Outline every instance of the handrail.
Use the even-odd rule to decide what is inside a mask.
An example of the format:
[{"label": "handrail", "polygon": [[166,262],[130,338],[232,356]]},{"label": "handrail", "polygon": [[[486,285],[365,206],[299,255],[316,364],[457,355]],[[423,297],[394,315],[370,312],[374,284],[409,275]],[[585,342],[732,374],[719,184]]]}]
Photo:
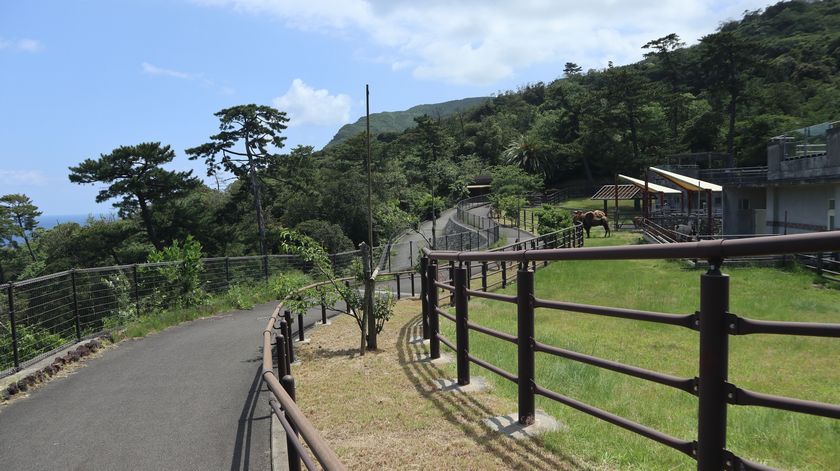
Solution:
[{"label": "handrail", "polygon": [[558,249],[538,249],[513,252],[496,252],[486,251],[470,252],[430,251],[426,252],[431,259],[461,261],[551,261],[566,260],[610,260],[691,258],[715,260],[742,256],[765,255],[836,250],[840,245],[840,231],[827,232],[763,237],[752,240],[707,240],[659,245],[649,245],[579,248],[574,250]]},{"label": "handrail", "polygon": [[[326,471],[346,469],[340,461],[338,457],[285,390],[273,371],[272,344],[271,340],[274,335],[274,328],[279,319],[283,306],[282,300],[272,313],[263,332],[262,379],[288,416],[292,425],[296,427],[316,458]],[[295,292],[298,293],[312,288],[330,283],[330,280],[306,285]],[[304,329],[301,324],[298,329]]]},{"label": "handrail", "polygon": [[[840,338],[840,324],[752,320],[729,312],[729,278],[720,272],[721,265],[729,258],[738,257],[840,250],[840,231],[729,240],[722,239],[661,245],[467,252],[425,250],[422,264],[426,269],[422,292],[424,336],[430,338],[430,357],[439,359],[441,342],[456,351],[458,382],[462,386],[470,383],[469,362],[473,363],[518,384],[519,424],[526,426],[534,421],[534,395],[541,395],[671,447],[697,460],[699,469],[738,469],[734,464],[747,469],[764,469],[726,450],[726,405],[757,406],[840,419],[840,405],[817,402],[750,391],[727,382],[728,338],[735,335],[760,334],[793,335]],[[582,260],[676,259],[683,258],[707,259],[710,269],[700,277],[700,310],[693,314],[675,314],[538,299],[534,291],[534,270],[537,262]],[[537,308],[549,309],[667,324],[699,331],[699,375],[695,378],[679,377],[537,342],[535,332],[535,312]],[[697,397],[699,408],[697,441],[677,438],[540,386],[535,381],[535,353],[557,356],[681,390]],[[513,335],[478,325],[467,320],[470,296],[517,304],[517,335]],[[482,275],[483,291],[469,289],[469,262],[481,262],[484,276],[487,262],[501,262],[504,268],[509,261],[518,262],[516,295],[486,294],[486,280]],[[517,345],[517,374],[510,373],[475,357],[469,350],[469,330],[477,331]],[[439,331],[439,315],[455,323],[456,342],[444,341]],[[454,316],[438,307],[438,287],[453,293]],[[442,284],[438,279],[441,261],[448,261],[451,281]]]}]

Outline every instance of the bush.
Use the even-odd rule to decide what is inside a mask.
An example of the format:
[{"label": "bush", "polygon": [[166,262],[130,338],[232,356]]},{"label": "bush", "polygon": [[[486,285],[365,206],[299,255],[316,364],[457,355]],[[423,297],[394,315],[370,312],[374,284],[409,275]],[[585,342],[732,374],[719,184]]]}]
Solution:
[{"label": "bush", "polygon": [[538,234],[546,234],[573,226],[573,222],[571,214],[566,210],[554,206],[544,205],[534,212],[538,218]]}]

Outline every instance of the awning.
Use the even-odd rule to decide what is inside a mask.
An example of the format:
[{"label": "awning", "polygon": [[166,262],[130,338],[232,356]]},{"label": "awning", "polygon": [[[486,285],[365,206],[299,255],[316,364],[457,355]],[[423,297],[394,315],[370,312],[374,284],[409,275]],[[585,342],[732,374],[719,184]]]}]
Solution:
[{"label": "awning", "polygon": [[[656,193],[673,194],[679,194],[682,192],[679,190],[648,182],[647,186],[648,188],[648,192]],[[642,190],[644,190],[645,186],[645,182],[641,180],[623,175],[619,174],[618,177],[622,179],[631,183]]]},{"label": "awning", "polygon": [[640,198],[639,191],[634,185],[618,185],[617,192],[616,189],[616,185],[604,185],[589,199],[596,200],[612,200],[616,198],[616,193],[618,194],[618,199],[623,200],[631,200],[636,198]]},{"label": "awning", "polygon": [[653,171],[667,179],[673,183],[688,191],[705,191],[720,192],[723,190],[722,186],[700,180],[696,178],[686,176],[654,167],[650,167],[650,170]]}]

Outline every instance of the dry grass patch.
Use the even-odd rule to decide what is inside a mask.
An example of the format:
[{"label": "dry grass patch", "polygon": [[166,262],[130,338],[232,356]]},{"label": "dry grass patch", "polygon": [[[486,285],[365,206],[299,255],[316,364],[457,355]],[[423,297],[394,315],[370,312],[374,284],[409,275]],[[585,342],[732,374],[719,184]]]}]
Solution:
[{"label": "dry grass patch", "polygon": [[[313,330],[311,343],[300,346],[298,354],[304,363],[294,368],[299,405],[350,469],[578,469],[588,467],[568,457],[553,454],[544,449],[539,438],[515,441],[491,431],[480,423],[482,419],[515,412],[516,403],[489,393],[467,394],[437,391],[435,380],[455,376],[451,368],[413,359],[427,352],[427,345],[408,342],[419,335],[419,317],[420,305],[418,301],[402,301],[397,304],[395,314],[379,338],[380,351],[358,356],[358,331],[353,319],[343,316],[334,320],[331,326]],[[474,367],[476,375],[484,373]]]}]

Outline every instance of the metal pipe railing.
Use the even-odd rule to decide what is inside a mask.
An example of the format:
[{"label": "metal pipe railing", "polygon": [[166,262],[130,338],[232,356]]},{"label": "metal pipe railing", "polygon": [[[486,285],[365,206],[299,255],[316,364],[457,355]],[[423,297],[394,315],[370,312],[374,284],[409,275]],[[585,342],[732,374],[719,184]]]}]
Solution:
[{"label": "metal pipe railing", "polygon": [[[421,298],[425,299],[430,320],[430,337],[441,341],[459,354],[459,383],[462,377],[461,357],[518,384],[519,422],[526,426],[533,421],[535,394],[549,398],[668,446],[696,459],[700,470],[739,469],[771,469],[736,456],[726,449],[727,409],[729,405],[759,406],[831,418],[840,419],[840,405],[822,403],[749,391],[727,382],[729,352],[728,339],[729,335],[774,334],[840,338],[840,324],[752,320],[729,313],[729,277],[719,271],[726,258],[840,250],[840,231],[731,240],[710,240],[662,245],[561,249],[538,248],[540,243],[512,244],[513,251],[503,250],[479,252],[424,251],[424,265],[430,268]],[[656,259],[676,259],[691,258],[707,260],[710,269],[700,277],[700,310],[693,314],[675,314],[538,299],[534,293],[534,269],[538,261]],[[683,378],[616,362],[548,345],[535,340],[534,312],[536,308],[551,309],[671,325],[699,331],[699,377]],[[698,397],[698,433],[696,442],[680,439],[536,385],[534,353],[550,354],[678,389]],[[454,285],[437,281],[438,267],[441,261],[463,265],[470,262],[495,263],[504,277],[508,262],[518,263],[516,296],[484,292],[485,282],[480,291],[466,288],[467,273],[465,268],[456,269]],[[467,317],[469,299],[473,296],[500,302],[517,304],[517,335],[511,335],[470,322]],[[517,345],[518,374],[505,371],[468,353],[470,329]],[[456,328],[457,335],[454,343],[440,335],[437,316],[443,316],[467,328]],[[439,288],[455,292],[456,315],[452,316],[437,305]]]}]

